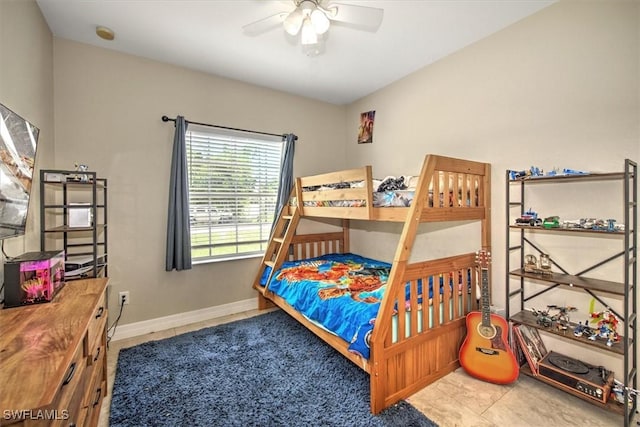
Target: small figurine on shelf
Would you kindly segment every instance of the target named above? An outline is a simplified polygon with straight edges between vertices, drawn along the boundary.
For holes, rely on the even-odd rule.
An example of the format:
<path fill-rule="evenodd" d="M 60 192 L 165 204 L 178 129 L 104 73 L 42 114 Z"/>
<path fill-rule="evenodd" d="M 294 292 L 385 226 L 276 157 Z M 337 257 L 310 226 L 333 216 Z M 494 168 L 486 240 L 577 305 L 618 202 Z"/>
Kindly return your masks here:
<path fill-rule="evenodd" d="M 558 322 L 559 325 L 562 325 L 562 331 L 566 330 L 570 324 L 570 318 L 569 313 L 572 312 L 577 311 L 577 308 L 572 306 L 558 306 L 554 304 L 548 305 L 548 309 L 553 309 L 558 310 L 557 314 L 552 317 Z"/>
<path fill-rule="evenodd" d="M 607 231 L 608 227 L 608 226 L 605 220 L 601 219 L 596 219 L 591 228 L 596 231 Z"/>
<path fill-rule="evenodd" d="M 608 309 L 598 312 L 594 311 L 595 300 L 593 298 L 590 305 L 591 324 L 592 323 L 596 324 L 596 334 L 599 338 L 607 340 L 606 345 L 611 346 L 620 341 L 620 336 L 617 331 L 617 326 L 619 321 L 613 312 Z"/>
<path fill-rule="evenodd" d="M 562 172 L 563 175 L 587 175 L 591 173 L 587 171 L 585 171 L 577 170 L 566 168 L 564 168 Z"/>
<path fill-rule="evenodd" d="M 563 228 L 578 229 L 582 228 L 582 224 L 580 219 L 576 219 L 578 220 L 563 220 L 561 227 Z"/>
<path fill-rule="evenodd" d="M 588 325 L 588 318 L 583 325 L 582 334 L 582 336 L 590 340 L 595 341 L 595 340 L 597 336 L 598 335 L 596 331 Z"/>
<path fill-rule="evenodd" d="M 89 182 L 89 178 L 87 174 L 83 174 L 79 175 L 75 174 L 75 180 L 82 182 Z M 87 165 L 75 163 L 75 167 L 77 172 L 84 172 L 88 171 L 88 167 Z"/>
<path fill-rule="evenodd" d="M 585 326 L 581 323 L 583 322 L 579 322 L 574 329 L 574 336 L 579 337 L 583 336 Z"/>
<path fill-rule="evenodd" d="M 531 166 L 529 170 L 509 170 L 509 180 L 515 180 L 521 178 L 537 177 L 544 176 L 543 170 L 535 166 Z"/>
<path fill-rule="evenodd" d="M 542 274 L 551 274 L 551 260 L 548 254 L 541 253 L 540 256 L 540 269 L 542 270 Z"/>
<path fill-rule="evenodd" d="M 554 321 L 553 317 L 549 315 L 549 309 L 545 310 L 538 310 L 534 308 L 529 309 L 537 319 L 536 322 L 537 323 L 542 326 L 548 328 L 552 326 Z"/>
<path fill-rule="evenodd" d="M 543 170 L 538 167 L 534 166 L 531 166 L 530 171 L 530 176 L 535 177 L 545 176 Z"/>
<path fill-rule="evenodd" d="M 525 257 L 525 262 L 523 268 L 525 272 L 533 273 L 537 274 L 548 275 L 552 274 L 551 267 L 551 261 L 548 254 L 540 254 L 540 259 L 538 260 L 535 255 L 527 254 Z"/>
<path fill-rule="evenodd" d="M 537 272 L 538 268 L 537 259 L 535 255 L 531 254 L 527 254 L 525 257 L 524 271 L 526 272 L 530 272 L 534 273 Z"/>
<path fill-rule="evenodd" d="M 527 173 L 527 171 L 521 170 L 523 171 L 509 170 L 509 179 L 512 180 L 517 180 L 515 179 L 526 177 Z"/>
<path fill-rule="evenodd" d="M 627 402 L 630 408 L 632 407 L 634 399 L 636 399 L 639 394 L 640 396 L 640 391 L 629 387 L 625 387 L 624 383 L 614 378 L 614 383 L 611 392 L 612 397 L 620 404 L 624 404 L 624 399 L 625 391 L 627 391 Z"/>

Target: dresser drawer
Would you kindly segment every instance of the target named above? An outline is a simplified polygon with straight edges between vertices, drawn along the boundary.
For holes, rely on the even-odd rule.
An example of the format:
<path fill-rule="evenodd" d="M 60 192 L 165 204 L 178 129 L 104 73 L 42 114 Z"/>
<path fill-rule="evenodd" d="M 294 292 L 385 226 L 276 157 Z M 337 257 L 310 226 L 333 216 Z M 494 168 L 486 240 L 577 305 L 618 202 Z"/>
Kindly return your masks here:
<path fill-rule="evenodd" d="M 99 362 L 99 360 L 104 359 L 104 354 L 107 350 L 103 339 L 99 339 L 93 348 L 89 348 L 90 354 L 89 352 L 87 363 L 90 367 L 91 366 Z"/>
<path fill-rule="evenodd" d="M 103 399 L 106 394 L 106 379 L 104 358 L 100 357 L 90 369 L 92 371 L 91 376 L 91 383 L 86 392 L 83 406 L 86 408 L 86 419 L 89 425 L 95 425 L 100 413 Z"/>
<path fill-rule="evenodd" d="M 91 366 L 96 356 L 96 352 L 106 350 L 103 348 L 98 350 L 99 347 L 103 347 L 104 336 L 108 314 L 106 303 L 106 293 L 103 293 L 100 298 L 95 310 L 90 320 L 87 337 L 88 338 L 86 355 L 90 358 L 88 362 Z"/>
<path fill-rule="evenodd" d="M 76 425 L 82 408 L 84 392 L 86 387 L 88 378 L 85 374 L 86 368 L 86 360 L 82 346 L 79 346 L 67 370 L 54 402 L 50 408 L 55 416 L 53 417 L 51 425 L 58 426 L 67 426 Z"/>

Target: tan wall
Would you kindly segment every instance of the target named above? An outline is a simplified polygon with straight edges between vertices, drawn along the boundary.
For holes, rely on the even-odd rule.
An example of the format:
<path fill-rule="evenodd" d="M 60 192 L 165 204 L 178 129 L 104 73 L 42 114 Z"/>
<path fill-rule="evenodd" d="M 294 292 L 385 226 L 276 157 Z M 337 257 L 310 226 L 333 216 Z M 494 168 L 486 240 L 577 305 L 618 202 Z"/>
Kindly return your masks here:
<path fill-rule="evenodd" d="M 39 137 L 33 188 L 26 233 L 25 237 L 15 237 L 6 240 L 4 248 L 9 256 L 17 256 L 23 253 L 39 250 L 39 227 L 38 204 L 39 192 L 37 176 L 40 168 L 53 166 L 54 140 L 53 79 L 52 73 L 53 61 L 52 35 L 35 1 L 31 0 L 1 0 L 0 5 L 0 102 L 39 128 L 40 132 Z"/>
<path fill-rule="evenodd" d="M 505 224 L 505 170 L 510 169 L 527 169 L 533 165 L 549 170 L 554 167 L 601 171 L 621 171 L 625 157 L 640 161 L 639 30 L 639 2 L 562 1 L 350 105 L 347 114 L 347 153 L 350 165 L 373 164 L 374 176 L 416 174 L 423 154 L 432 153 L 483 160 L 492 163 L 492 197 L 494 302 L 504 306 Z M 393 226 L 376 232 L 370 224 L 360 224 L 363 231 L 352 236 L 353 250 L 388 259 L 393 257 L 395 238 Z M 359 113 L 376 109 L 374 140 L 372 144 L 355 144 Z M 545 208 L 542 202 L 534 207 L 546 215 L 598 216 L 602 207 L 596 202 L 589 211 L 556 210 L 554 204 Z M 431 255 L 438 255 L 461 244 L 459 239 L 449 239 L 436 233 L 436 244 L 424 249 Z M 377 236 L 380 245 L 371 245 L 370 236 Z M 561 193 L 554 196 L 559 201 L 571 195 Z M 621 208 L 619 197 L 610 202 Z M 447 227 L 431 226 L 431 231 Z M 595 185 L 587 194 L 599 188 Z"/>
<path fill-rule="evenodd" d="M 296 174 L 318 173 L 330 165 L 344 167 L 344 134 L 345 108 L 306 99 L 234 81 L 62 39 L 54 39 L 55 64 L 56 167 L 72 168 L 75 162 L 84 163 L 109 180 L 109 275 L 111 279 L 111 306 L 116 307 L 118 291 L 130 290 L 131 303 L 124 312 L 121 324 L 136 322 L 243 300 L 256 297 L 250 286 L 260 260 L 253 259 L 197 265 L 188 272 L 164 272 L 169 171 L 174 127 L 161 121 L 161 115 L 183 115 L 189 120 L 275 133 L 293 132 L 299 136 L 294 167 Z"/>
<path fill-rule="evenodd" d="M 422 155 L 432 153 L 483 160 L 492 163 L 492 301 L 496 306 L 505 307 L 506 253 L 506 211 L 505 174 L 507 169 L 527 169 L 533 165 L 548 171 L 554 167 L 596 171 L 622 171 L 625 157 L 640 161 L 640 42 L 640 3 L 627 1 L 562 1 L 350 105 L 347 114 L 347 153 L 350 166 L 373 164 L 374 176 L 416 174 Z M 573 187 L 551 186 L 545 194 L 525 197 L 527 207 L 532 207 L 543 216 L 558 215 L 566 219 L 593 217 L 622 219 L 622 185 L 592 183 Z M 571 273 L 576 273 L 622 250 L 622 239 L 587 239 L 536 233 L 530 238 Z M 479 239 L 468 241 L 469 225 L 436 224 L 422 226 L 413 260 L 442 256 L 461 250 L 479 250 Z M 388 225 L 381 227 L 359 222 L 351 240 L 352 251 L 389 260 L 393 258 L 399 228 Z M 573 314 L 572 321 L 584 320 L 588 314 L 590 297 L 584 292 L 555 290 L 524 305 L 541 309 L 547 304 L 574 305 L 580 311 Z M 355 144 L 359 113 L 376 109 L 373 144 Z M 611 358 L 591 349 L 578 349 L 581 359 L 604 364 L 621 373 L 622 358 Z M 623 282 L 621 261 L 591 271 L 588 276 Z M 576 348 L 548 338 L 551 349 L 576 355 Z M 616 309 L 622 309 L 620 298 L 603 298 Z M 518 303 L 511 303 L 512 313 L 519 310 Z M 512 233 L 512 245 L 518 242 L 517 233 Z M 513 255 L 511 267 L 520 261 Z"/>

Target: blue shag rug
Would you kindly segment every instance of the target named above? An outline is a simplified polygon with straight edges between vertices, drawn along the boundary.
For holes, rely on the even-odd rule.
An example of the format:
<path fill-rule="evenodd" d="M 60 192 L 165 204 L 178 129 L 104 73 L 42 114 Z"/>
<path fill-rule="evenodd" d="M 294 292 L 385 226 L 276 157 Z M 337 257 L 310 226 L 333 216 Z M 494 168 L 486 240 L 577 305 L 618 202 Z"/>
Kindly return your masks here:
<path fill-rule="evenodd" d="M 368 375 L 284 312 L 276 311 L 266 314 L 120 350 L 112 394 L 110 426 L 358 426 L 438 426 L 404 400 L 374 417 L 370 412 Z"/>

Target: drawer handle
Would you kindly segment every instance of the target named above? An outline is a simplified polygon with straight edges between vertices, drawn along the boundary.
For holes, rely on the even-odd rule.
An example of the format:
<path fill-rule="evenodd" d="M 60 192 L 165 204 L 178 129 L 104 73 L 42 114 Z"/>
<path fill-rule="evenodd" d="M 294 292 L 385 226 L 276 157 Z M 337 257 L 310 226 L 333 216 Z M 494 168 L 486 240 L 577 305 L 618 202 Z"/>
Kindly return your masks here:
<path fill-rule="evenodd" d="M 92 406 L 95 407 L 100 402 L 102 389 L 100 388 L 98 388 L 96 392 L 96 398 Z"/>
<path fill-rule="evenodd" d="M 69 372 L 62 385 L 64 386 L 70 383 L 75 373 L 76 367 L 76 362 L 73 362 L 70 367 L 69 370 Z"/>
<path fill-rule="evenodd" d="M 99 308 L 95 317 L 97 319 L 101 317 L 104 312 L 104 307 L 102 306 L 100 307 Z"/>
<path fill-rule="evenodd" d="M 97 350 L 97 352 L 93 360 L 95 363 L 98 359 L 101 351 L 101 347 L 98 347 Z"/>

